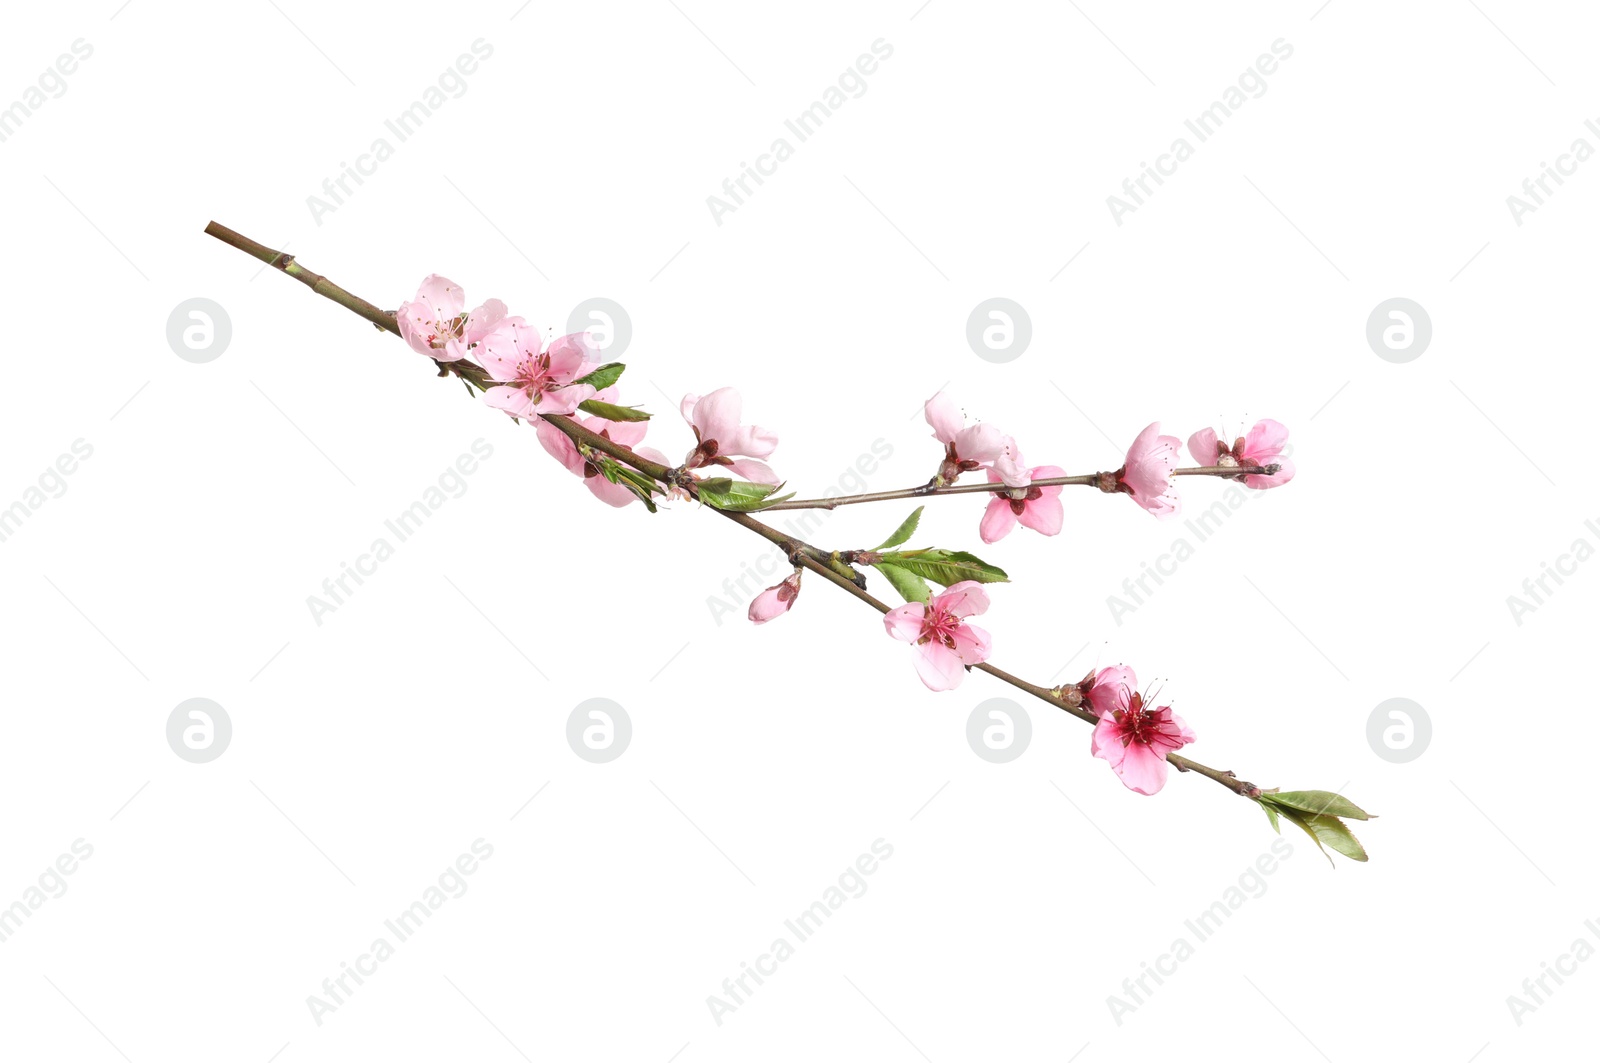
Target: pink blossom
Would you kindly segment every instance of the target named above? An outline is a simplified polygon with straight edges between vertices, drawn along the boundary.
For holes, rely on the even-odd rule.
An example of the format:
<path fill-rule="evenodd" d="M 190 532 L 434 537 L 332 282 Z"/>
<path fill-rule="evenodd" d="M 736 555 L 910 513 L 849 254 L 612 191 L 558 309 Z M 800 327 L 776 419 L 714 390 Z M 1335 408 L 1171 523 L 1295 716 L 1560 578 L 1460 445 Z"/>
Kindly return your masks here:
<path fill-rule="evenodd" d="M 889 611 L 883 618 L 887 632 L 897 640 L 915 644 L 917 651 L 914 667 L 927 688 L 937 691 L 955 689 L 964 677 L 964 668 L 986 661 L 991 649 L 991 638 L 985 630 L 962 622 L 966 617 L 982 614 L 989 606 L 988 596 L 980 584 L 971 580 L 955 583 L 926 603 L 912 602 Z"/>
<path fill-rule="evenodd" d="M 800 590 L 801 570 L 797 568 L 791 575 L 778 584 L 763 591 L 750 603 L 747 617 L 755 624 L 763 624 L 789 611 Z"/>
<path fill-rule="evenodd" d="M 925 419 L 933 430 L 933 436 L 947 447 L 937 478 L 941 484 L 953 484 L 962 473 L 990 466 L 1003 454 L 1011 443 L 1010 439 L 994 427 L 984 424 L 965 426 L 965 417 L 954 400 L 941 391 L 925 402 Z"/>
<path fill-rule="evenodd" d="M 1106 760 L 1127 787 L 1141 794 L 1154 795 L 1165 784 L 1168 768 L 1167 755 L 1194 741 L 1195 735 L 1170 707 L 1146 708 L 1142 694 L 1132 693 L 1118 706 L 1099 711 L 1100 721 L 1096 726 L 1091 741 L 1091 755 Z"/>
<path fill-rule="evenodd" d="M 571 414 L 581 402 L 595 396 L 593 386 L 574 382 L 597 367 L 590 356 L 598 354 L 586 332 L 557 337 L 541 352 L 539 334 L 519 317 L 509 318 L 479 343 L 475 353 L 497 384 L 483 392 L 484 402 L 517 418 L 532 419 L 545 414 Z"/>
<path fill-rule="evenodd" d="M 1231 448 L 1222 442 L 1214 430 L 1204 429 L 1193 434 L 1188 441 L 1189 452 L 1201 466 L 1271 465 L 1275 462 L 1281 467 L 1274 475 L 1249 474 L 1241 477 L 1246 486 L 1255 489 L 1269 489 L 1289 482 L 1295 474 L 1295 466 L 1289 459 L 1281 457 L 1288 435 L 1288 429 L 1280 423 L 1270 419 L 1263 419 L 1255 424 L 1245 436 L 1236 438 Z"/>
<path fill-rule="evenodd" d="M 1181 444 L 1177 437 L 1160 435 L 1160 425 L 1157 421 L 1142 431 L 1129 449 L 1123 468 L 1117 472 L 1113 489 L 1129 493 L 1138 505 L 1162 519 L 1176 515 L 1180 509 L 1180 502 L 1171 472 L 1176 468 Z"/>
<path fill-rule="evenodd" d="M 742 398 L 734 388 L 723 387 L 704 396 L 687 394 L 680 404 L 680 412 L 696 433 L 697 444 L 685 460 L 685 468 L 692 469 L 716 466 L 726 467 L 732 474 L 746 481 L 772 485 L 780 483 L 779 478 L 768 465 L 758 459 L 770 457 L 778 442 L 776 434 L 758 426 L 746 426 L 741 423 Z"/>
<path fill-rule="evenodd" d="M 543 448 L 574 474 L 583 478 L 585 486 L 599 499 L 614 507 L 623 507 L 637 500 L 637 496 L 625 486 L 612 483 L 603 476 L 597 466 L 584 458 L 570 438 L 547 420 L 538 417 L 536 425 L 536 434 Z M 669 463 L 666 456 L 651 448 L 638 446 L 647 432 L 648 422 L 616 422 L 597 417 L 580 416 L 574 418 L 580 426 L 631 450 L 640 457 L 665 465 Z M 608 388 L 597 396 L 603 401 L 615 403 L 617 397 L 616 388 Z"/>
<path fill-rule="evenodd" d="M 424 279 L 414 300 L 403 304 L 396 312 L 396 322 L 401 335 L 414 350 L 442 362 L 457 361 L 467 356 L 475 345 L 496 329 L 506 317 L 507 307 L 500 300 L 492 299 L 468 314 L 464 313 L 465 299 L 462 289 L 446 278 L 433 274 Z"/>
<path fill-rule="evenodd" d="M 1024 497 L 1018 498 L 1006 492 L 999 492 L 990 500 L 980 523 L 980 536 L 985 543 L 994 543 L 1005 537 L 1018 522 L 1048 537 L 1061 532 L 1064 520 L 1063 506 L 1059 498 L 1063 489 L 1061 485 L 1039 487 L 1030 485 L 1033 480 L 1063 477 L 1066 473 L 1060 467 L 1042 466 L 1026 469 L 1022 467 L 1020 453 L 1012 457 L 1008 453 L 1000 458 L 986 473 L 989 483 L 1004 483 L 1013 490 L 1022 492 Z"/>

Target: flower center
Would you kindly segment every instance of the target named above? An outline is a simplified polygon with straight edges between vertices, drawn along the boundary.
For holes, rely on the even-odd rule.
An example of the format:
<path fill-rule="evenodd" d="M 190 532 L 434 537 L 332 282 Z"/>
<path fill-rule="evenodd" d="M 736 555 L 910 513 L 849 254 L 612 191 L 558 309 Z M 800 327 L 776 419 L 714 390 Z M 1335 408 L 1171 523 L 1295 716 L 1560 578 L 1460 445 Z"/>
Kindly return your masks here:
<path fill-rule="evenodd" d="M 926 608 L 918 644 L 936 641 L 948 648 L 955 648 L 954 632 L 960 627 L 960 620 L 944 610 L 930 605 Z"/>

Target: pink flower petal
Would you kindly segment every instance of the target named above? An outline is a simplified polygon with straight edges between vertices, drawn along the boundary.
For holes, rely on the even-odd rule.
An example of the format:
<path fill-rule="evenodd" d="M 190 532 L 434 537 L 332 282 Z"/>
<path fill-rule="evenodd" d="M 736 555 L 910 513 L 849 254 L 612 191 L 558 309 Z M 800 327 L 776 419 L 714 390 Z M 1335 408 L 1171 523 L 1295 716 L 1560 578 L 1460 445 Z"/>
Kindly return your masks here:
<path fill-rule="evenodd" d="M 720 443 L 731 445 L 739 429 L 742 412 L 742 398 L 737 390 L 725 386 L 700 398 L 695 404 L 691 423 L 699 429 L 702 440 L 716 440 Z"/>
<path fill-rule="evenodd" d="M 990 544 L 998 542 L 1011 532 L 1017 521 L 1017 517 L 1011 508 L 1009 499 L 997 495 L 989 501 L 980 523 L 979 533 L 983 543 Z M 991 469 L 991 479 L 995 479 Z"/>
<path fill-rule="evenodd" d="M 969 624 L 963 624 L 954 631 L 951 636 L 954 643 L 953 651 L 963 665 L 977 665 L 987 660 L 992 650 L 992 638 L 986 630 Z"/>
<path fill-rule="evenodd" d="M 484 392 L 482 398 L 485 403 L 493 408 L 500 409 L 515 417 L 528 418 L 533 405 L 530 398 L 519 388 L 507 386 L 494 386 Z"/>
<path fill-rule="evenodd" d="M 954 651 L 937 642 L 930 641 L 917 647 L 917 654 L 914 661 L 917 673 L 929 690 L 942 691 L 954 689 L 960 685 L 965 675 L 960 659 Z"/>
<path fill-rule="evenodd" d="M 943 592 L 933 597 L 930 605 L 957 618 L 983 614 L 989 608 L 990 600 L 982 585 L 976 581 L 966 580 L 953 584 Z"/>
<path fill-rule="evenodd" d="M 735 459 L 725 468 L 735 477 L 746 481 L 777 486 L 782 482 L 776 473 L 764 463 L 750 459 Z M 711 467 L 714 476 L 716 473 L 716 467 Z"/>
<path fill-rule="evenodd" d="M 1023 513 L 1018 516 L 1018 520 L 1025 526 L 1047 536 L 1053 536 L 1060 532 L 1064 524 L 1064 508 L 1059 496 L 1060 488 L 1056 487 L 1055 494 L 1041 494 L 1041 497 L 1025 504 Z M 1047 488 L 1041 491 L 1051 490 Z"/>
<path fill-rule="evenodd" d="M 884 624 L 887 632 L 897 640 L 914 644 L 920 636 L 926 609 L 922 603 L 912 602 L 891 610 L 884 615 Z"/>
<path fill-rule="evenodd" d="M 1125 786 L 1138 793 L 1149 796 L 1158 793 L 1167 781 L 1168 765 L 1163 754 L 1142 743 L 1134 742 L 1128 745 L 1120 762 L 1114 766 L 1114 770 Z"/>
<path fill-rule="evenodd" d="M 934 429 L 934 437 L 940 442 L 946 444 L 952 443 L 965 426 L 965 418 L 956 402 L 942 391 L 926 401 L 924 410 L 926 422 Z"/>
<path fill-rule="evenodd" d="M 560 461 L 569 472 L 579 476 L 584 476 L 586 463 L 569 437 L 549 423 L 541 419 L 536 425 L 536 436 L 546 452 Z"/>
<path fill-rule="evenodd" d="M 1217 445 L 1218 439 L 1215 430 L 1208 428 L 1193 433 L 1188 441 L 1188 451 L 1199 466 L 1211 466 L 1217 463 L 1218 453 Z"/>
<path fill-rule="evenodd" d="M 1245 462 L 1262 465 L 1269 464 L 1280 454 L 1288 439 L 1289 430 L 1280 423 L 1270 419 L 1263 419 L 1255 424 L 1246 435 L 1242 455 Z"/>

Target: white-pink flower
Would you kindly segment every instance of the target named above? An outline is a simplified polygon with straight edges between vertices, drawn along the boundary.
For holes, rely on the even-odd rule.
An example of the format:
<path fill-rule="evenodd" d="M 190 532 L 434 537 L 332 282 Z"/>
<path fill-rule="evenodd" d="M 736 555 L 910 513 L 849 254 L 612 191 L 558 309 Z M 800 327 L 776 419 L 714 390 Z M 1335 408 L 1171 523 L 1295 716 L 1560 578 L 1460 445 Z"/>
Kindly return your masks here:
<path fill-rule="evenodd" d="M 582 477 L 585 485 L 597 498 L 615 507 L 623 507 L 639 499 L 628 487 L 607 480 L 596 465 L 585 459 L 568 436 L 543 418 L 536 418 L 536 434 L 543 448 L 575 475 Z M 612 421 L 598 417 L 580 416 L 574 418 L 582 427 L 631 450 L 640 457 L 664 465 L 670 464 L 665 455 L 651 448 L 638 446 L 647 433 L 648 421 Z M 602 401 L 615 403 L 618 396 L 615 388 L 609 388 L 595 396 Z"/>
<path fill-rule="evenodd" d="M 953 484 L 962 473 L 990 466 L 1005 453 L 1012 440 L 996 428 L 986 424 L 966 425 L 964 415 L 955 401 L 942 391 L 925 402 L 925 419 L 933 430 L 933 436 L 947 448 L 937 477 L 942 484 Z"/>
<path fill-rule="evenodd" d="M 507 307 L 499 299 L 492 299 L 469 313 L 464 313 L 465 299 L 462 289 L 446 278 L 433 274 L 424 279 L 414 299 L 401 305 L 396 312 L 396 322 L 401 335 L 414 350 L 442 362 L 458 361 L 471 353 L 474 346 L 497 328 L 506 317 Z"/>
<path fill-rule="evenodd" d="M 510 318 L 478 344 L 475 354 L 497 384 L 483 392 L 483 402 L 515 417 L 530 419 L 546 414 L 571 414 L 579 403 L 595 396 L 594 386 L 574 382 L 597 367 L 591 356 L 597 353 L 587 333 L 577 333 L 556 338 L 542 351 L 539 333 L 519 317 Z"/>
<path fill-rule="evenodd" d="M 1061 485 L 1032 486 L 1032 480 L 1065 477 L 1065 471 L 1055 466 L 1041 466 L 1028 469 L 1022 467 L 1020 453 L 1013 458 L 1004 455 L 986 474 L 990 483 L 1004 483 L 1012 489 L 1023 492 L 1023 497 L 1016 498 L 1005 492 L 997 493 L 988 504 L 980 523 L 980 538 L 986 543 L 992 544 L 1005 537 L 1019 523 L 1047 536 L 1058 535 L 1064 524 L 1064 509 L 1059 497 L 1063 489 Z"/>
<path fill-rule="evenodd" d="M 1288 483 L 1296 473 L 1294 463 L 1281 455 L 1287 441 L 1288 429 L 1276 420 L 1264 419 L 1255 424 L 1244 437 L 1236 438 L 1231 447 L 1222 442 L 1214 430 L 1204 429 L 1193 434 L 1188 441 L 1189 452 L 1201 466 L 1232 466 L 1243 465 L 1266 466 L 1277 462 L 1280 471 L 1273 475 L 1250 474 L 1241 477 L 1246 486 L 1255 489 L 1268 489 Z"/>
<path fill-rule="evenodd" d="M 759 626 L 789 611 L 800 590 L 802 569 L 795 569 L 793 573 L 778 584 L 763 591 L 751 602 L 748 611 L 748 619 Z"/>
<path fill-rule="evenodd" d="M 742 425 L 742 398 L 737 390 L 726 386 L 703 396 L 687 394 L 680 404 L 680 412 L 696 433 L 697 444 L 684 460 L 687 470 L 721 465 L 735 476 L 746 481 L 772 485 L 780 484 L 779 477 L 761 460 L 773 454 L 778 442 L 776 434 L 762 427 Z"/>
<path fill-rule="evenodd" d="M 1176 515 L 1180 509 L 1180 501 L 1171 475 L 1177 464 L 1181 442 L 1177 437 L 1160 435 L 1160 422 L 1154 422 L 1140 433 L 1128 451 L 1123 468 L 1116 473 L 1114 489 L 1129 493 L 1138 505 L 1162 519 Z"/>
<path fill-rule="evenodd" d="M 889 611 L 884 617 L 885 628 L 893 638 L 916 645 L 916 672 L 928 688 L 937 691 L 950 690 L 960 685 L 967 666 L 979 664 L 988 658 L 992 645 L 990 636 L 985 630 L 963 622 L 966 617 L 983 614 L 989 606 L 988 596 L 980 584 L 971 580 L 955 583 L 926 603 L 912 602 Z"/>
<path fill-rule="evenodd" d="M 1106 760 L 1126 787 L 1144 795 L 1153 795 L 1163 787 L 1168 773 L 1167 755 L 1194 741 L 1196 736 L 1169 706 L 1147 708 L 1140 693 L 1132 693 L 1110 708 L 1097 710 L 1100 720 L 1091 736 L 1091 755 Z"/>

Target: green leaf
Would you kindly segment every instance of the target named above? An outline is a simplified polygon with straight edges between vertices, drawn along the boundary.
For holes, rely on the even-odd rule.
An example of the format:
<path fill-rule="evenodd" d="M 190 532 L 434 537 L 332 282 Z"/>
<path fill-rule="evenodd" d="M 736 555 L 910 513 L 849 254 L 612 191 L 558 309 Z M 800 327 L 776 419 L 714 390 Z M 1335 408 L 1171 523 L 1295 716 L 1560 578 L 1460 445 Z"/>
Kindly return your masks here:
<path fill-rule="evenodd" d="M 1308 813 L 1288 806 L 1278 806 L 1282 815 L 1301 827 L 1327 856 L 1325 846 L 1355 861 L 1366 862 L 1369 856 L 1348 827 L 1335 816 Z"/>
<path fill-rule="evenodd" d="M 1282 807 L 1287 807 L 1314 814 L 1321 814 L 1359 820 L 1374 818 L 1343 796 L 1333 792 L 1314 790 L 1310 791 L 1276 792 L 1262 794 L 1262 799 Z"/>
<path fill-rule="evenodd" d="M 887 550 L 899 546 L 909 540 L 914 533 L 919 523 L 924 507 L 919 506 L 900 524 L 890 537 L 873 549 L 877 551 Z"/>
<path fill-rule="evenodd" d="M 927 602 L 931 597 L 931 589 L 923 578 L 897 565 L 886 563 L 879 563 L 875 568 L 907 602 Z"/>
<path fill-rule="evenodd" d="M 635 470 L 622 465 L 611 457 L 592 450 L 592 448 L 583 447 L 584 456 L 599 469 L 602 476 L 610 482 L 624 486 L 640 499 L 651 514 L 656 513 L 657 509 L 652 496 L 659 488 L 654 480 Z"/>
<path fill-rule="evenodd" d="M 793 492 L 773 498 L 773 494 L 783 485 L 766 485 L 721 477 L 698 481 L 697 492 L 702 502 L 715 508 L 737 512 L 750 512 L 759 510 L 793 496 Z"/>
<path fill-rule="evenodd" d="M 594 399 L 589 399 L 580 403 L 578 409 L 607 420 L 632 422 L 648 420 L 652 417 L 647 411 L 634 407 L 622 406 L 604 402 Z"/>
<path fill-rule="evenodd" d="M 903 568 L 917 575 L 947 587 L 960 581 L 971 580 L 981 583 L 1007 582 L 1008 577 L 1004 570 L 987 563 L 967 552 L 931 548 L 904 552 L 891 552 L 884 554 L 882 560 Z"/>
<path fill-rule="evenodd" d="M 1278 813 L 1276 809 L 1269 803 L 1263 801 L 1259 803 L 1266 814 L 1275 832 L 1281 834 Z"/>
<path fill-rule="evenodd" d="M 575 383 L 591 385 L 598 391 L 614 385 L 625 371 L 625 363 L 607 363 L 588 374 L 576 380 Z"/>

